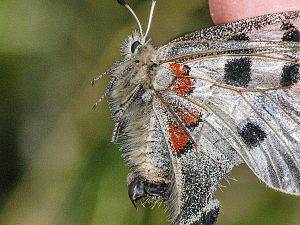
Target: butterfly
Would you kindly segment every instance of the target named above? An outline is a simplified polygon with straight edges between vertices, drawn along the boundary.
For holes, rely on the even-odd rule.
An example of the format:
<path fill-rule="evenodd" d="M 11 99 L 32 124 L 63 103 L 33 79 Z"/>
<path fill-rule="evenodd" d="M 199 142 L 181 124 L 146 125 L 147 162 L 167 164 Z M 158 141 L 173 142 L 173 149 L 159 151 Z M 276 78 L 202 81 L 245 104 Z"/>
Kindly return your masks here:
<path fill-rule="evenodd" d="M 300 76 L 299 61 L 300 49 L 300 11 L 294 11 L 265 15 L 204 29 L 180 37 L 158 48 L 154 46 L 148 36 L 156 2 L 152 0 L 148 26 L 144 33 L 138 18 L 128 4 L 122 0 L 117 1 L 129 10 L 137 21 L 139 31 L 133 31 L 121 46 L 121 59 L 105 72 L 93 80 L 92 84 L 109 74 L 110 80 L 105 94 L 97 101 L 96 106 L 109 94 L 110 106 L 115 125 L 112 138 L 112 142 L 117 142 L 118 138 L 122 138 L 122 151 L 125 162 L 129 165 L 132 171 L 127 177 L 129 197 L 135 206 L 139 200 L 147 199 L 166 203 L 171 224 L 189 225 L 214 224 L 219 213 L 219 202 L 213 195 L 220 181 L 236 166 L 245 163 L 261 181 L 271 188 L 293 195 L 300 196 Z"/>

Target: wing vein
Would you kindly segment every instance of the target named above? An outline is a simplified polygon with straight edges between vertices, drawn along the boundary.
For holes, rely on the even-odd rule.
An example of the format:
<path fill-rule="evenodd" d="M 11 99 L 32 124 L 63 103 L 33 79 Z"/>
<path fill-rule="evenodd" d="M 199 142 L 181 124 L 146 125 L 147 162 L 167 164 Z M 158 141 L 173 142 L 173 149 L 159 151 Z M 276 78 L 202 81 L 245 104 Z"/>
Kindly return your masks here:
<path fill-rule="evenodd" d="M 165 105 L 170 112 L 172 114 L 176 121 L 186 133 L 189 137 L 195 146 L 196 149 L 199 150 L 197 143 L 194 140 L 194 139 L 191 134 L 186 128 L 182 122 L 181 121 L 177 114 L 175 113 L 171 104 L 164 99 L 163 95 L 159 94 L 158 93 L 158 98 L 161 102 L 164 106 Z"/>
<path fill-rule="evenodd" d="M 270 98 L 270 102 L 271 100 L 275 106 L 276 105 L 279 109 L 283 111 L 287 117 L 291 119 L 294 123 L 295 124 L 299 127 L 300 127 L 300 124 L 292 117 L 291 117 L 283 107 L 275 101 L 274 100 L 268 93 L 264 92 L 261 94 L 265 95 L 269 100 Z"/>

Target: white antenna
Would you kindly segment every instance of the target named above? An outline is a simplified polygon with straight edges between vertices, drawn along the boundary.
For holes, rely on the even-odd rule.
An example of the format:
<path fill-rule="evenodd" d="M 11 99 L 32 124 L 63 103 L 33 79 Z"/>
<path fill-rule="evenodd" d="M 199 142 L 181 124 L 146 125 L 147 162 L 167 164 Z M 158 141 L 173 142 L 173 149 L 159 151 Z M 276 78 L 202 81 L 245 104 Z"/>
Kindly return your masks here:
<path fill-rule="evenodd" d="M 135 19 L 139 27 L 140 33 L 142 37 L 143 33 L 143 32 L 141 24 L 138 18 L 135 13 L 132 9 L 125 1 L 126 0 L 117 0 L 119 4 L 120 4 L 128 9 L 131 13 Z"/>
<path fill-rule="evenodd" d="M 150 12 L 148 24 L 146 32 L 144 37 L 143 40 L 144 38 L 144 42 L 148 34 L 150 29 L 153 16 L 156 3 L 156 0 L 152 0 L 152 3 Z"/>

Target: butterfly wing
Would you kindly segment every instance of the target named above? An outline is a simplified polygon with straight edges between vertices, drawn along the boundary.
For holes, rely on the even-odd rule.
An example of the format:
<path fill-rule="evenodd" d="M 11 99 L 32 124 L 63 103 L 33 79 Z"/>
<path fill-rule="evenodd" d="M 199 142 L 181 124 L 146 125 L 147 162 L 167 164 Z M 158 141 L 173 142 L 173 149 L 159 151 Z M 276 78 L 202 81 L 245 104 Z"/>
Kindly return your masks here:
<path fill-rule="evenodd" d="M 270 187 L 287 193 L 300 195 L 300 100 L 296 93 L 299 88 L 300 73 L 299 64 L 300 47 L 299 42 L 299 11 L 284 13 L 279 13 L 241 21 L 204 30 L 187 35 L 174 41 L 160 49 L 162 61 L 172 67 L 177 63 L 189 69 L 184 78 L 174 69 L 175 81 L 169 91 L 175 93 L 178 97 L 189 99 L 195 106 L 199 105 L 207 109 L 208 115 L 203 124 L 208 124 L 215 132 L 219 133 L 242 158 L 257 176 Z M 202 136 L 201 132 L 193 139 L 198 140 Z M 203 149 L 209 148 L 207 144 Z M 219 42 L 223 39 L 227 42 Z M 189 83 L 184 81 L 190 79 Z M 219 41 L 210 41 L 214 39 Z"/>
<path fill-rule="evenodd" d="M 299 195 L 300 193 L 300 133 L 299 121 L 293 118 L 293 114 L 298 113 L 300 104 L 290 92 L 286 90 L 281 93 L 277 91 L 273 91 L 261 93 L 233 93 L 227 90 L 221 92 L 212 98 L 206 106 L 214 113 L 213 117 L 207 118 L 206 122 L 210 124 L 220 132 L 232 137 L 231 144 L 257 176 L 270 187 L 287 193 Z M 293 106 L 298 109 L 289 114 L 288 108 L 276 101 L 276 97 L 283 98 L 288 95 L 293 101 L 297 101 Z M 199 97 L 197 101 L 201 101 Z"/>
<path fill-rule="evenodd" d="M 225 139 L 208 124 L 203 125 L 203 118 L 207 116 L 205 111 L 201 107 L 197 107 L 188 101 L 175 95 L 168 94 L 163 95 L 159 95 L 153 101 L 153 107 L 164 134 L 171 160 L 173 171 L 173 185 L 169 199 L 167 203 L 171 219 L 174 224 L 190 225 L 191 224 L 213 224 L 216 220 L 219 210 L 219 206 L 218 201 L 214 199 L 213 194 L 220 180 L 231 170 L 233 166 L 240 163 L 239 158 Z M 195 134 L 201 132 L 201 137 L 197 140 Z M 210 153 L 210 156 L 205 155 Z"/>
<path fill-rule="evenodd" d="M 216 40 L 221 41 L 236 40 L 245 41 L 249 40 L 264 41 L 275 41 L 290 40 L 298 36 L 294 36 L 295 30 L 299 30 L 300 16 L 300 11 L 291 11 L 289 12 L 278 13 L 260 16 L 226 24 L 211 27 L 185 35 L 174 40 L 170 43 L 190 41 L 212 41 Z M 299 35 L 298 38 L 299 41 Z"/>

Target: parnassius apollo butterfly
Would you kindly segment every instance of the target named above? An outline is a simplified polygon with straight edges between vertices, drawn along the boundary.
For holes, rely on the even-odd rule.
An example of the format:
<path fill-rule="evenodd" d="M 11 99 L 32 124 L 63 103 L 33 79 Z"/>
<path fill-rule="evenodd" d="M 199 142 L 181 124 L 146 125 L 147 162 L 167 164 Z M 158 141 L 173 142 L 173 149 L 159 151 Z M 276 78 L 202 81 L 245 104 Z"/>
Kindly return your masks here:
<path fill-rule="evenodd" d="M 245 163 L 261 181 L 271 188 L 293 195 L 300 195 L 300 111 L 299 82 L 300 78 L 299 59 L 300 49 L 299 38 L 300 10 L 266 15 L 201 30 L 178 38 L 157 49 L 147 37 L 156 1 L 152 1 L 149 23 L 145 34 L 133 10 L 124 1 L 119 0 L 134 16 L 138 23 L 139 31 L 133 31 L 122 45 L 121 58 L 107 71 L 91 82 L 94 83 L 105 75 L 110 74 L 110 80 L 106 93 L 98 100 L 96 107 L 108 93 L 111 99 L 110 105 L 115 125 L 112 140 L 116 142 L 120 134 L 123 139 L 122 151 L 125 161 L 133 169 L 127 178 L 129 196 L 133 203 L 145 198 L 162 201 L 167 205 L 170 220 L 172 224 L 188 225 L 215 224 L 219 210 L 219 203 L 213 195 L 221 179 L 235 166 Z"/>

